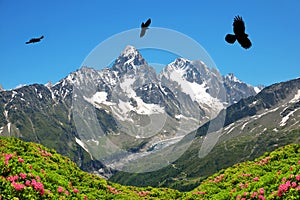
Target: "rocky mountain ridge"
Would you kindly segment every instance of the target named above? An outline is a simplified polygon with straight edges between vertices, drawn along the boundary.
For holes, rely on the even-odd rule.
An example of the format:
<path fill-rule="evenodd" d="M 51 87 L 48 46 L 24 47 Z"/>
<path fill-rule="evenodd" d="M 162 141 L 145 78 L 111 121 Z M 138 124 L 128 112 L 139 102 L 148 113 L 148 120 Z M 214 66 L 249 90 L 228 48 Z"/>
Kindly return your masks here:
<path fill-rule="evenodd" d="M 84 67 L 72 73 L 54 85 L 48 85 L 35 84 L 8 91 L 0 91 L 0 134 L 18 137 L 26 141 L 33 141 L 55 149 L 60 153 L 69 157 L 83 169 L 90 172 L 105 171 L 105 175 L 110 174 L 99 160 L 103 161 L 103 156 L 97 157 L 99 149 L 103 150 L 103 146 L 99 148 L 100 136 L 109 136 L 109 140 L 120 149 L 116 148 L 117 156 L 123 156 L 121 164 L 124 160 L 124 150 L 131 155 L 143 155 L 147 152 L 163 148 L 183 137 L 217 115 L 220 110 L 236 101 L 242 98 L 256 94 L 254 87 L 247 85 L 231 75 L 230 77 L 223 77 L 215 70 L 209 69 L 202 61 L 190 61 L 180 57 L 165 67 L 158 76 L 155 71 L 142 57 L 140 53 L 132 46 L 127 46 L 116 60 L 112 67 L 101 70 Z M 113 162 L 110 166 L 115 167 Z M 121 149 L 123 153 L 117 151 Z"/>

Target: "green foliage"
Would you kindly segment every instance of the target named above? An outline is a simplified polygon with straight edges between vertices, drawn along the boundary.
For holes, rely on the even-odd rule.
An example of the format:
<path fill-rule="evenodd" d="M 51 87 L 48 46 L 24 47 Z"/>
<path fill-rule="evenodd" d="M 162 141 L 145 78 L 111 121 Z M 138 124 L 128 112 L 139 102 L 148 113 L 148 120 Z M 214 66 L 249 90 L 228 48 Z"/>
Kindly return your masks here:
<path fill-rule="evenodd" d="M 254 160 L 235 165 L 210 177 L 198 187 L 192 191 L 192 194 L 198 194 L 205 199 L 285 199 L 300 199 L 300 144 L 289 145 L 278 149 L 270 153 L 266 153 L 261 157 Z"/>
<path fill-rule="evenodd" d="M 0 199 L 11 199 L 15 198 L 22 199 L 139 199 L 143 198 L 154 199 L 175 199 L 179 198 L 183 195 L 178 191 L 166 188 L 159 189 L 150 187 L 142 188 L 122 186 L 118 184 L 108 182 L 102 178 L 80 170 L 75 163 L 68 158 L 57 154 L 55 150 L 51 150 L 35 143 L 24 142 L 18 139 L 11 137 L 0 137 Z"/>
<path fill-rule="evenodd" d="M 225 199 L 300 199 L 300 144 L 289 145 L 278 149 L 270 153 L 266 153 L 262 156 L 254 160 L 238 164 L 225 170 L 221 170 L 216 174 L 203 181 L 197 188 L 189 192 L 180 192 L 174 189 L 146 187 L 142 188 L 131 186 L 124 186 L 109 182 L 97 176 L 81 171 L 76 164 L 66 157 L 57 154 L 55 150 L 49 149 L 41 145 L 22 141 L 12 137 L 0 137 L 0 199 L 216 199 L 220 200 Z M 198 184 L 202 180 L 198 178 L 193 180 L 194 184 Z M 184 179 L 179 180 L 184 183 Z"/>

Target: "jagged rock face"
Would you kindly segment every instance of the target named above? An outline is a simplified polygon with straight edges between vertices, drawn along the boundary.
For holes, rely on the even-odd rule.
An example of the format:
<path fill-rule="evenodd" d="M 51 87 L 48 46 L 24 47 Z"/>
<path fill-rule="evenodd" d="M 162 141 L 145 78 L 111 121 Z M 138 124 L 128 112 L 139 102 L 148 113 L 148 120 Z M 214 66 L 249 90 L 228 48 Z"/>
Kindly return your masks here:
<path fill-rule="evenodd" d="M 233 74 L 229 74 L 224 77 L 224 86 L 226 90 L 227 98 L 227 100 L 229 104 L 236 103 L 243 98 L 247 98 L 247 97 L 256 95 L 257 93 L 256 89 L 257 90 L 259 91 L 261 89 L 255 88 L 247 84 L 242 82 L 236 78 Z"/>
<path fill-rule="evenodd" d="M 118 144 L 128 140 L 128 144 L 121 147 L 138 155 L 159 146 L 159 141 L 171 141 L 176 134 L 178 123 L 187 123 L 192 130 L 184 130 L 182 136 L 190 131 L 195 130 L 201 125 L 217 115 L 220 110 L 243 98 L 256 94 L 254 88 L 240 81 L 232 75 L 223 77 L 215 70 L 209 69 L 202 61 L 190 61 L 180 57 L 165 67 L 158 76 L 155 71 L 143 58 L 139 52 L 132 46 L 127 46 L 114 63 L 112 67 L 101 70 L 84 67 L 72 73 L 54 85 L 50 84 L 45 85 L 35 84 L 8 91 L 0 91 L 0 134 L 19 137 L 27 141 L 34 141 L 55 149 L 60 153 L 68 156 L 78 164 L 82 169 L 93 172 L 105 167 L 99 163 L 92 152 L 96 145 L 90 149 L 86 146 L 99 143 L 97 132 L 90 134 L 89 130 L 90 116 L 88 111 L 93 112 L 102 135 L 113 137 L 119 134 L 123 137 L 114 140 Z M 157 129 L 157 133 L 141 140 L 138 127 L 151 123 L 151 116 L 161 116 L 165 117 L 165 125 Z M 75 122 L 76 117 L 81 118 L 80 122 L 87 124 L 81 130 Z M 99 174 L 103 175 L 112 173 L 106 169 Z M 80 114 L 74 112 L 74 106 Z M 130 142 L 133 136 L 136 142 Z M 80 101 L 80 105 L 75 104 Z M 131 130 L 132 134 L 127 133 Z"/>
<path fill-rule="evenodd" d="M 163 169 L 154 172 L 135 175 L 119 172 L 112 176 L 110 180 L 120 183 L 125 183 L 129 185 L 137 185 L 141 186 L 148 185 L 159 187 L 170 187 L 183 190 L 190 190 L 198 184 L 194 184 L 199 177 L 204 178 L 211 175 L 215 172 L 243 161 L 252 160 L 279 147 L 292 143 L 300 143 L 300 79 L 296 79 L 289 81 L 275 84 L 265 88 L 258 94 L 241 100 L 236 103 L 229 106 L 224 110 L 219 113 L 217 117 L 206 123 L 197 130 L 197 133 L 192 145 L 181 157 L 169 166 Z M 208 144 L 204 150 L 209 148 L 209 143 L 205 142 L 213 137 L 218 138 L 217 142 L 204 157 L 199 156 L 205 144 Z M 220 118 L 225 118 L 225 122 L 218 124 Z M 209 129 L 210 124 L 216 125 L 213 129 Z M 143 180 L 147 180 L 146 185 Z"/>

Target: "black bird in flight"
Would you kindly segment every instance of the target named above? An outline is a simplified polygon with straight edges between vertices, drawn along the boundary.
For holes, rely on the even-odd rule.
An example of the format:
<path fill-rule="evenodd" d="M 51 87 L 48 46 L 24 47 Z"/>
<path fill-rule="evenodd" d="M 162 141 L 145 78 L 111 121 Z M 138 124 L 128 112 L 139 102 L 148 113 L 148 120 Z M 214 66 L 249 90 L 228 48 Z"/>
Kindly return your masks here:
<path fill-rule="evenodd" d="M 41 38 L 33 38 L 26 42 L 26 44 L 34 43 L 39 42 L 45 37 L 43 36 L 39 37 Z"/>
<path fill-rule="evenodd" d="M 142 22 L 141 27 L 140 37 L 143 37 L 145 35 L 146 31 L 148 28 L 151 22 L 151 21 L 150 17 L 146 22 L 147 23 Z"/>
<path fill-rule="evenodd" d="M 232 34 L 227 34 L 225 38 L 225 39 L 228 43 L 232 44 L 237 40 L 243 48 L 247 49 L 251 47 L 252 46 L 251 42 L 248 38 L 248 36 L 245 32 L 245 25 L 243 20 L 242 17 L 238 16 L 237 15 L 234 19 L 233 25 L 233 29 L 234 35 Z"/>

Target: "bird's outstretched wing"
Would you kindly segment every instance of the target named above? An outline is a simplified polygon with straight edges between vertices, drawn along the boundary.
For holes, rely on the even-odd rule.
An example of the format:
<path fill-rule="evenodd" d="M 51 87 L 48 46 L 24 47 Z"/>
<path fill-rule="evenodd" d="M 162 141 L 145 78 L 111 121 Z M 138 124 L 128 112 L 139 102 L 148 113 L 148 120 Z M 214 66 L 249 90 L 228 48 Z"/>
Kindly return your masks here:
<path fill-rule="evenodd" d="M 236 35 L 240 35 L 245 34 L 245 25 L 243 20 L 242 17 L 238 16 L 237 15 L 234 19 L 233 26 L 233 30 L 235 34 Z"/>
<path fill-rule="evenodd" d="M 151 23 L 151 19 L 149 18 L 144 25 L 146 26 L 144 27 L 149 27 L 149 26 Z"/>
<path fill-rule="evenodd" d="M 247 38 L 249 37 L 241 37 L 243 38 L 238 38 L 238 41 L 243 48 L 247 49 L 251 47 L 252 45 L 251 41 Z"/>
<path fill-rule="evenodd" d="M 225 39 L 228 43 L 233 44 L 236 40 L 236 36 L 232 34 L 227 34 L 225 38 Z"/>
<path fill-rule="evenodd" d="M 39 37 L 41 38 L 33 38 L 26 42 L 26 44 L 34 43 L 39 42 L 45 37 L 43 36 Z"/>

